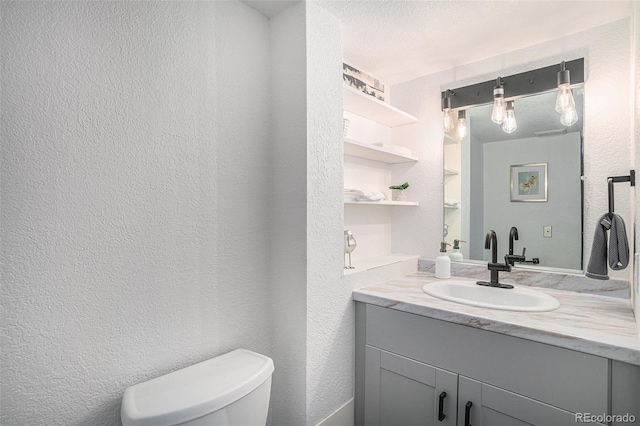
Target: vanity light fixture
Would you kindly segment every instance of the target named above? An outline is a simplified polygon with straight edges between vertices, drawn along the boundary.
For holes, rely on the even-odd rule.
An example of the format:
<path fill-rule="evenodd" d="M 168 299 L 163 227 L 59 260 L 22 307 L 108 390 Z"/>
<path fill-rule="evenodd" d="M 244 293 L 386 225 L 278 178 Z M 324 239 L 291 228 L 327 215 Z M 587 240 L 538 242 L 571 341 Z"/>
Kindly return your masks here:
<path fill-rule="evenodd" d="M 503 81 L 501 77 L 498 77 L 496 81 L 496 85 L 494 86 L 493 95 L 494 102 L 491 116 L 491 120 L 497 124 L 502 124 L 505 118 L 506 114 L 506 107 L 504 99 L 504 92 Z"/>
<path fill-rule="evenodd" d="M 460 110 L 462 111 L 458 111 L 458 123 L 456 131 L 457 139 L 461 140 L 467 135 L 468 129 L 466 123 L 466 111 L 464 110 Z"/>
<path fill-rule="evenodd" d="M 517 128 L 517 124 L 515 116 L 514 107 L 514 101 L 506 101 L 506 112 L 502 127 L 503 131 L 509 134 L 514 132 Z"/>
<path fill-rule="evenodd" d="M 450 132 L 455 124 L 451 116 L 451 110 L 458 111 L 475 106 L 493 103 L 491 119 L 494 123 L 503 124 L 507 116 L 506 99 L 513 100 L 525 96 L 558 90 L 556 109 L 561 115 L 561 123 L 565 126 L 570 126 L 576 123 L 579 119 L 572 92 L 571 85 L 579 85 L 585 83 L 584 57 L 560 63 L 560 73 L 557 63 L 549 66 L 478 83 L 441 92 L 444 116 L 445 131 Z M 506 128 L 511 128 L 510 123 Z"/>
<path fill-rule="evenodd" d="M 445 133 L 447 133 L 453 130 L 455 126 L 453 118 L 451 114 L 451 95 L 454 93 L 447 89 L 444 93 L 442 100 L 443 118 L 443 129 Z"/>

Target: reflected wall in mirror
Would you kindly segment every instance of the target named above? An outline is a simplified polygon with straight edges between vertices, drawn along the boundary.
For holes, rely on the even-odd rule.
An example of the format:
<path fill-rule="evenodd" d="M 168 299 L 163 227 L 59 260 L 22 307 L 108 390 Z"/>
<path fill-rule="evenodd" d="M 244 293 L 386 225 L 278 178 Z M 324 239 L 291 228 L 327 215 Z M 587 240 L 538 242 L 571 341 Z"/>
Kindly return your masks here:
<path fill-rule="evenodd" d="M 555 111 L 556 91 L 515 99 L 516 130 L 509 134 L 491 120 L 491 105 L 482 105 L 466 109 L 467 135 L 458 141 L 454 131 L 445 135 L 444 146 L 444 223 L 449 226 L 445 240 L 452 244 L 456 240 L 467 241 L 459 246 L 465 260 L 489 261 L 490 251 L 483 249 L 486 231 L 492 229 L 497 232 L 499 262 L 512 249 L 515 255 L 525 255 L 525 261 L 515 262 L 515 266 L 532 266 L 547 269 L 583 270 L 583 172 L 582 139 L 584 94 L 582 86 L 573 89 L 579 121 L 568 127 L 560 124 L 560 115 Z M 533 167 L 522 168 L 521 176 L 527 178 L 523 185 L 512 187 L 512 166 L 546 164 L 546 179 Z M 516 227 L 518 239 L 510 238 L 510 229 Z M 547 196 L 545 201 L 542 194 L 545 184 Z"/>

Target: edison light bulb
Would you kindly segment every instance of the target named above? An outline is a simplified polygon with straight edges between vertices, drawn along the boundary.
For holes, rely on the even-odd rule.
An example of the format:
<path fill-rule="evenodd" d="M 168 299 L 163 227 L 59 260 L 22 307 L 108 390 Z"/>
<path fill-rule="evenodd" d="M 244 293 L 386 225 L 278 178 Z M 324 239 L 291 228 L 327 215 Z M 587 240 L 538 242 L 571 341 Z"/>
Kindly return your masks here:
<path fill-rule="evenodd" d="M 561 113 L 564 111 L 571 109 L 575 109 L 575 102 L 572 93 L 571 89 L 569 88 L 569 84 L 563 84 L 558 87 L 558 92 L 556 100 L 556 104 L 555 108 L 557 112 Z"/>
<path fill-rule="evenodd" d="M 466 112 L 464 111 L 459 111 L 458 114 L 458 123 L 456 131 L 456 135 L 459 140 L 461 140 L 467 135 L 468 129 L 466 123 Z"/>
<path fill-rule="evenodd" d="M 443 128 L 445 133 L 447 133 L 454 129 L 455 126 L 454 121 L 451 115 L 451 99 L 449 93 L 453 93 L 448 90 L 444 92 L 444 96 L 442 99 L 443 121 Z"/>
<path fill-rule="evenodd" d="M 443 112 L 443 128 L 445 132 L 449 132 L 454 129 L 455 126 L 454 121 L 451 115 L 451 111 L 450 108 L 445 108 Z"/>
<path fill-rule="evenodd" d="M 513 133 L 517 128 L 517 124 L 514 111 L 514 103 L 515 102 L 511 101 L 507 103 L 506 108 L 506 112 L 505 117 L 502 128 L 504 132 L 509 133 Z"/>
<path fill-rule="evenodd" d="M 494 86 L 494 102 L 491 116 L 491 120 L 496 124 L 500 124 L 504 121 L 506 113 L 506 109 L 504 99 L 504 90 L 502 86 Z"/>
<path fill-rule="evenodd" d="M 576 123 L 578 119 L 577 112 L 575 108 L 571 108 L 565 110 L 561 112 L 561 116 L 560 120 L 561 124 L 565 125 L 566 126 L 570 126 Z"/>

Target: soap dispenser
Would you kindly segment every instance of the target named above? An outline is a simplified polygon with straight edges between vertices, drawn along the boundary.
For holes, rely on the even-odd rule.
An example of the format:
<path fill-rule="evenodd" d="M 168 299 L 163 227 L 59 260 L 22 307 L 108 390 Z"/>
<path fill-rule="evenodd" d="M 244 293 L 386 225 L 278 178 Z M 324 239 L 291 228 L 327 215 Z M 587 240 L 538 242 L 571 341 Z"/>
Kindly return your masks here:
<path fill-rule="evenodd" d="M 450 272 L 451 260 L 446 252 L 448 243 L 444 242 L 441 242 L 440 255 L 436 257 L 435 262 L 435 278 L 446 279 L 450 278 Z"/>
<path fill-rule="evenodd" d="M 452 252 L 448 253 L 449 258 L 453 261 L 462 261 L 463 259 L 463 255 L 460 251 L 460 246 L 458 245 L 462 242 L 466 242 L 465 243 L 467 242 L 463 240 L 454 239 L 454 243 L 452 248 Z"/>

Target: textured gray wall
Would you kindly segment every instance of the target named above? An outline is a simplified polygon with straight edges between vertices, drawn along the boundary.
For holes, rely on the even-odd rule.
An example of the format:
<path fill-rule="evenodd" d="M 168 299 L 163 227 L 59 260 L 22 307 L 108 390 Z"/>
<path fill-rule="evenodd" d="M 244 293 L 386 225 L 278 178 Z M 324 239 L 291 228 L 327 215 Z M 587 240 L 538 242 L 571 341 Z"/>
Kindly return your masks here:
<path fill-rule="evenodd" d="M 120 398 L 125 387 L 241 346 L 270 355 L 271 346 L 268 299 L 268 210 L 269 54 L 268 19 L 239 2 L 2 2 L 0 39 L 2 43 L 2 377 L 1 424 L 6 425 L 87 425 L 120 424 Z"/>

